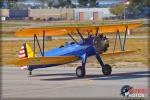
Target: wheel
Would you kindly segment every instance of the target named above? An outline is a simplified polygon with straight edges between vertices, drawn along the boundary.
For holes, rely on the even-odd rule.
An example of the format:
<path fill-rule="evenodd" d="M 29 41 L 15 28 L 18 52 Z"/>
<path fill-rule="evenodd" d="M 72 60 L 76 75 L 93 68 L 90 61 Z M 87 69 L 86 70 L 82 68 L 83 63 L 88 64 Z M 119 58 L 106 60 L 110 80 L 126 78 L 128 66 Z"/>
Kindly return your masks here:
<path fill-rule="evenodd" d="M 110 65 L 106 64 L 105 65 L 103 69 L 102 67 L 102 71 L 104 75 L 111 75 L 112 69 Z"/>
<path fill-rule="evenodd" d="M 28 75 L 29 73 L 30 77 L 32 75 L 32 71 L 29 71 Z"/>
<path fill-rule="evenodd" d="M 32 74 L 32 70 L 33 70 L 31 66 L 28 66 L 28 75 L 31 76 Z"/>
<path fill-rule="evenodd" d="M 80 78 L 85 76 L 85 68 L 84 68 L 81 66 L 80 66 L 76 68 L 76 76 Z"/>

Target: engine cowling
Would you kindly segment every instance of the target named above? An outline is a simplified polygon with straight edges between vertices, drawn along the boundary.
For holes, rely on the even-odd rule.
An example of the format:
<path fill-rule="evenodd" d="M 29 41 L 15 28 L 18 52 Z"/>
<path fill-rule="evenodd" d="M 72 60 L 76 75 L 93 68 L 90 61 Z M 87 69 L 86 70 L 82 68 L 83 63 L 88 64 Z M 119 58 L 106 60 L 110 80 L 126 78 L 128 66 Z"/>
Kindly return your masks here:
<path fill-rule="evenodd" d="M 107 51 L 109 46 L 109 42 L 108 38 L 105 37 L 107 36 L 100 35 L 98 36 L 96 36 L 93 40 L 93 45 L 96 51 L 96 52 L 101 54 Z"/>

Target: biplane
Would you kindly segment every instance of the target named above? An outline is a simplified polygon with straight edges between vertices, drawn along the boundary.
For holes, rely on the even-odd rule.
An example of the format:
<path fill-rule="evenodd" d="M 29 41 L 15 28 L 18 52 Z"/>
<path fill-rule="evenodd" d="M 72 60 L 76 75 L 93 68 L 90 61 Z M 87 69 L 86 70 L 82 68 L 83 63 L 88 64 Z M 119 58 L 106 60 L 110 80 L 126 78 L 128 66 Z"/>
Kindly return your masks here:
<path fill-rule="evenodd" d="M 106 75 L 111 75 L 112 69 L 110 65 L 109 64 L 105 64 L 101 57 L 104 55 L 109 55 L 124 54 L 133 52 L 135 51 L 129 50 L 125 50 L 125 46 L 127 33 L 127 30 L 135 28 L 140 26 L 142 24 L 138 23 L 130 23 L 128 24 L 121 24 L 109 25 L 93 26 L 89 26 L 71 27 L 73 26 L 67 27 L 57 27 L 37 28 L 28 28 L 19 30 L 16 32 L 16 36 L 33 36 L 34 47 L 32 51 L 31 46 L 30 48 L 29 44 L 25 43 L 21 46 L 20 52 L 19 59 L 11 61 L 10 63 L 19 66 L 23 66 L 20 68 L 26 69 L 29 71 L 29 75 L 32 75 L 32 72 L 34 69 L 43 68 L 62 65 L 74 62 L 78 60 L 81 60 L 81 66 L 76 67 L 76 76 L 79 77 L 84 77 L 86 74 L 86 70 L 85 65 L 86 67 L 87 58 L 91 56 L 95 56 L 101 66 L 103 74 Z M 72 42 L 68 42 L 68 43 L 62 46 L 51 49 L 52 50 L 45 51 L 45 37 L 48 36 L 66 36 L 68 35 L 72 40 Z M 106 34 L 115 34 L 114 43 L 114 47 L 112 52 L 105 52 L 108 50 L 109 44 L 109 39 L 104 35 Z M 117 38 L 119 38 L 120 46 L 120 50 L 118 51 L 115 50 L 116 46 L 116 42 Z M 73 37 L 73 33 L 74 34 L 78 35 L 81 39 L 78 41 Z M 36 55 L 35 53 L 36 51 L 36 47 L 37 45 L 40 51 L 40 54 Z M 42 44 L 41 46 L 38 39 L 39 35 L 41 37 L 42 35 Z M 124 34 L 124 38 L 122 39 L 120 33 Z M 87 35 L 86 37 L 84 36 Z"/>

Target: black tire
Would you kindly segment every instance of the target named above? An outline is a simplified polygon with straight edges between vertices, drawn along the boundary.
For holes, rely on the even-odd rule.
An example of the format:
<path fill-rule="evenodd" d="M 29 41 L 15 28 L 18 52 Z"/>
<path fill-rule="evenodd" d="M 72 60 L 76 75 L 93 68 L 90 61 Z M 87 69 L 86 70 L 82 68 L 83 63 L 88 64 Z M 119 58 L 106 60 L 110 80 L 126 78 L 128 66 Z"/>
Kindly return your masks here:
<path fill-rule="evenodd" d="M 79 78 L 81 78 L 85 76 L 85 68 L 84 68 L 81 66 L 80 66 L 76 68 L 76 76 Z"/>
<path fill-rule="evenodd" d="M 103 74 L 107 76 L 110 75 L 111 75 L 112 69 L 110 65 L 106 64 L 105 65 L 103 69 L 102 67 L 102 70 Z"/>
<path fill-rule="evenodd" d="M 32 71 L 29 71 L 28 75 L 31 76 L 32 75 Z"/>

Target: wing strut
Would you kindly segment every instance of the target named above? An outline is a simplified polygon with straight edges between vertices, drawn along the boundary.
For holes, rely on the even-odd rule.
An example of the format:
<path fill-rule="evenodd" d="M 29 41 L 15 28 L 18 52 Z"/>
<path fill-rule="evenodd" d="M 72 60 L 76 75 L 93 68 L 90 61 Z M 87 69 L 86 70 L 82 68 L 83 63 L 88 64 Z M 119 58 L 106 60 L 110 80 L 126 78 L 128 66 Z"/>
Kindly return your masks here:
<path fill-rule="evenodd" d="M 77 32 L 83 41 L 84 41 L 84 39 L 82 35 L 79 30 L 80 29 L 76 29 L 77 31 Z"/>
<path fill-rule="evenodd" d="M 125 49 L 126 38 L 128 27 L 128 26 L 126 26 L 126 29 L 124 34 L 124 38 L 123 47 L 122 48 L 124 52 Z"/>
<path fill-rule="evenodd" d="M 114 45 L 113 52 L 115 52 L 116 46 L 117 37 L 119 37 L 120 47 L 121 51 L 123 51 L 123 50 L 122 46 L 123 48 L 122 44 L 122 40 L 121 39 L 119 30 L 117 30 L 116 35 L 114 39 Z"/>
<path fill-rule="evenodd" d="M 40 50 L 41 55 L 44 56 L 44 52 L 45 44 L 44 46 L 45 42 L 44 44 L 45 38 L 45 29 L 43 32 L 43 38 L 42 42 L 43 40 L 43 45 L 42 50 L 38 39 L 38 38 L 36 34 L 34 34 L 34 58 L 35 56 L 36 43 L 36 41 Z"/>
<path fill-rule="evenodd" d="M 41 48 L 38 40 L 38 38 L 36 34 L 34 35 L 34 40 L 36 40 L 34 42 L 36 41 L 40 50 L 41 55 L 43 55 L 41 47 Z M 37 47 L 34 45 L 34 47 Z M 35 48 L 34 48 L 35 51 Z M 35 43 L 34 43 L 35 44 Z M 35 53 L 35 52 L 34 53 Z"/>
<path fill-rule="evenodd" d="M 43 30 L 43 55 L 44 57 L 44 52 L 45 50 L 44 51 L 45 46 L 45 42 L 44 44 L 45 40 L 45 30 Z"/>
<path fill-rule="evenodd" d="M 119 30 L 117 32 L 119 38 L 120 46 L 121 51 L 123 51 L 123 47 L 122 49 L 123 45 L 122 47 L 122 42 Z"/>
<path fill-rule="evenodd" d="M 78 44 L 78 42 L 70 35 L 72 34 L 68 34 L 68 35 L 74 42 Z"/>
<path fill-rule="evenodd" d="M 97 26 L 96 31 L 95 38 L 98 34 L 99 28 Z"/>
<path fill-rule="evenodd" d="M 122 42 L 119 30 L 117 30 L 116 35 L 114 39 L 114 44 L 113 53 L 115 51 L 116 47 L 117 35 L 119 37 L 120 47 L 121 51 L 125 51 L 125 48 L 126 38 L 128 27 L 127 25 L 126 28 L 124 35 L 124 40 Z"/>
<path fill-rule="evenodd" d="M 34 51 L 34 58 L 35 56 L 35 51 L 36 43 L 35 45 L 36 38 L 35 40 L 36 34 L 34 34 L 34 48 L 33 53 Z"/>
<path fill-rule="evenodd" d="M 117 32 L 116 35 L 114 39 L 114 43 L 113 52 L 115 52 L 116 46 L 117 36 Z"/>

